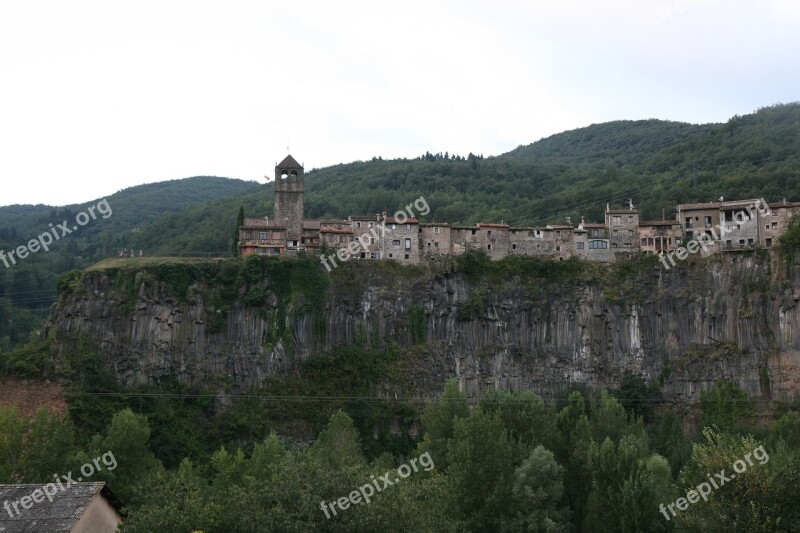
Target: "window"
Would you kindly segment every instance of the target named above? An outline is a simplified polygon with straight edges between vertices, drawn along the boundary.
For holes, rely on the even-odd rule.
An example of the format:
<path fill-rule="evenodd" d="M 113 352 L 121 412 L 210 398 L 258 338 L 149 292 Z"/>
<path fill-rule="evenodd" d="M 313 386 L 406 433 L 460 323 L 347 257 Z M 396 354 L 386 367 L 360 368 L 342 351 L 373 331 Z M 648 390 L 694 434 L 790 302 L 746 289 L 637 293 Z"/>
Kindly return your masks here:
<path fill-rule="evenodd" d="M 560 251 L 561 250 L 560 246 L 556 246 L 556 251 Z"/>
<path fill-rule="evenodd" d="M 373 237 L 374 238 L 370 238 L 370 242 L 371 244 L 375 244 L 375 238 Z"/>
<path fill-rule="evenodd" d="M 556 235 L 559 236 L 561 235 L 561 231 L 560 230 L 556 230 Z"/>
<path fill-rule="evenodd" d="M 608 243 L 604 241 L 600 240 L 592 240 L 588 242 L 588 248 L 591 249 L 607 249 L 608 247 Z M 581 244 L 583 243 L 578 243 Z"/>
<path fill-rule="evenodd" d="M 692 224 L 693 222 L 691 217 L 686 217 L 685 222 L 685 226 L 687 229 L 692 228 Z"/>
<path fill-rule="evenodd" d="M 766 226 L 765 224 L 765 229 L 768 230 L 770 229 L 770 225 L 768 223 Z"/>
<path fill-rule="evenodd" d="M 391 254 L 388 254 L 389 259 L 390 258 L 393 258 L 393 254 L 389 253 Z"/>
<path fill-rule="evenodd" d="M 356 226 L 357 228 L 361 228 L 361 222 L 356 222 Z"/>
<path fill-rule="evenodd" d="M 576 248 L 580 250 L 584 249 L 584 243 L 582 242 L 577 242 L 576 244 Z"/>
<path fill-rule="evenodd" d="M 616 249 L 617 247 L 617 243 L 615 242 L 613 243 L 612 244 L 612 248 Z"/>
<path fill-rule="evenodd" d="M 678 237 L 676 237 L 675 242 L 676 245 L 681 245 L 682 243 L 682 239 Z"/>
<path fill-rule="evenodd" d="M 611 216 L 611 225 L 614 226 L 620 226 L 621 224 L 621 217 L 619 216 Z"/>
<path fill-rule="evenodd" d="M 410 238 L 406 238 L 405 241 L 405 248 L 406 250 L 410 250 L 411 248 L 411 240 Z"/>
<path fill-rule="evenodd" d="M 711 217 L 703 217 L 703 219 L 705 222 L 707 228 L 710 228 L 711 226 Z"/>
<path fill-rule="evenodd" d="M 517 245 L 516 244 L 512 244 L 512 249 L 514 249 L 514 251 L 517 247 Z"/>
<path fill-rule="evenodd" d="M 477 230 L 475 229 L 473 229 L 472 228 L 471 233 L 473 236 L 477 234 Z"/>
<path fill-rule="evenodd" d="M 400 246 L 401 243 L 400 240 L 393 240 L 392 243 L 393 246 Z"/>
<path fill-rule="evenodd" d="M 628 230 L 628 235 L 629 237 L 633 237 L 634 235 L 634 231 L 632 230 Z"/>
<path fill-rule="evenodd" d="M 437 248 L 438 248 L 438 241 L 436 242 L 434 242 L 434 247 Z"/>
<path fill-rule="evenodd" d="M 598 237 L 599 235 L 599 231 L 596 229 L 592 229 L 590 232 L 590 236 L 593 237 Z"/>
<path fill-rule="evenodd" d="M 407 223 L 406 226 L 406 230 L 410 230 L 411 229 L 411 225 Z"/>
<path fill-rule="evenodd" d="M 766 238 L 765 244 L 767 248 L 772 246 L 772 238 Z"/>
<path fill-rule="evenodd" d="M 246 239 L 248 240 L 252 240 L 253 238 L 253 232 L 251 231 L 247 231 L 246 234 Z"/>
<path fill-rule="evenodd" d="M 492 245 L 490 243 L 489 245 L 488 243 L 487 248 L 490 252 L 492 248 L 491 249 Z"/>
<path fill-rule="evenodd" d="M 391 224 L 391 229 L 394 230 L 396 229 L 396 224 Z"/>
<path fill-rule="evenodd" d="M 369 222 L 368 225 L 369 228 L 373 228 L 373 223 L 371 222 Z"/>
<path fill-rule="evenodd" d="M 777 229 L 778 225 L 777 222 L 772 222 L 772 228 L 773 230 Z"/>
<path fill-rule="evenodd" d="M 372 252 L 371 257 L 373 259 L 380 259 L 380 253 L 378 252 Z"/>
<path fill-rule="evenodd" d="M 432 247 L 431 246 L 431 242 L 428 242 L 427 245 L 428 248 Z"/>
<path fill-rule="evenodd" d="M 366 259 L 367 257 L 367 252 L 361 252 L 361 259 Z"/>
<path fill-rule="evenodd" d="M 487 235 L 491 236 L 491 230 L 488 230 L 487 233 Z"/>
<path fill-rule="evenodd" d="M 633 215 L 628 215 L 627 220 L 628 223 L 633 223 L 634 219 Z"/>
<path fill-rule="evenodd" d="M 409 259 L 409 254 L 405 254 L 404 257 L 406 260 Z"/>
<path fill-rule="evenodd" d="M 631 247 L 631 243 L 624 243 L 624 247 L 630 249 Z"/>
<path fill-rule="evenodd" d="M 641 241 L 641 246 L 646 246 L 647 244 L 647 240 L 646 238 L 642 238 Z"/>
<path fill-rule="evenodd" d="M 434 227 L 433 229 L 433 233 L 435 234 L 439 234 L 439 227 Z"/>
<path fill-rule="evenodd" d="M 614 237 L 618 237 L 619 235 L 619 231 L 617 230 L 613 230 L 612 232 L 612 236 Z"/>

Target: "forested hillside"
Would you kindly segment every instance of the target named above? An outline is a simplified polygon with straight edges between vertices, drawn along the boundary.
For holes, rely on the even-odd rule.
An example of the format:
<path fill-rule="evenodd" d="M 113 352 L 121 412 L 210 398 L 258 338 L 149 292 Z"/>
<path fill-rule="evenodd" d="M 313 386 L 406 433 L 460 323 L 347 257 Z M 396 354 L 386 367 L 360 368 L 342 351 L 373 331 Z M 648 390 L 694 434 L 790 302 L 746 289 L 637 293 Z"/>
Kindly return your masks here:
<path fill-rule="evenodd" d="M 55 296 L 56 280 L 58 274 L 71 269 L 82 268 L 112 255 L 118 250 L 133 246 L 133 237 L 167 213 L 174 213 L 227 196 L 240 194 L 258 188 L 251 182 L 215 177 L 195 177 L 132 187 L 106 197 L 112 213 L 106 218 L 99 217 L 61 240 L 53 243 L 49 252 L 40 251 L 7 268 L 0 264 L 0 351 L 28 339 L 28 333 L 40 327 Z M 72 225 L 76 215 L 100 199 L 63 207 L 19 205 L 0 207 L 0 250 L 12 250 L 49 230 L 49 224 L 57 225 L 66 220 Z M 188 231 L 184 237 L 191 239 L 193 234 Z M 232 213 L 231 224 L 235 219 L 236 213 Z"/>

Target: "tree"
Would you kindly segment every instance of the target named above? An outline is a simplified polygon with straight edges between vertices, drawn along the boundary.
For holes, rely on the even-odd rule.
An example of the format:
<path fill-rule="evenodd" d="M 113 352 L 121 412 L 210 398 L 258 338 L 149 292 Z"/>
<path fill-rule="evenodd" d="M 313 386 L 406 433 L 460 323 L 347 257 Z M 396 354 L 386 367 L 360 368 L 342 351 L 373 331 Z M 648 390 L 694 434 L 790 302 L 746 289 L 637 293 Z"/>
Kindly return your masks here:
<path fill-rule="evenodd" d="M 233 233 L 232 248 L 231 250 L 234 257 L 237 257 L 239 254 L 239 248 L 238 244 L 240 239 L 240 229 L 244 224 L 245 220 L 244 207 L 240 206 L 237 218 L 235 227 Z"/>
<path fill-rule="evenodd" d="M 452 483 L 452 498 L 451 507 L 455 512 L 457 518 L 465 520 L 469 530 L 482 531 L 498 529 L 504 520 L 510 520 L 514 513 L 511 495 L 512 477 L 520 451 L 518 447 L 509 436 L 507 430 L 499 418 L 476 408 L 469 418 L 455 418 L 453 437 L 448 443 L 448 474 Z"/>
<path fill-rule="evenodd" d="M 450 378 L 445 384 L 442 396 L 435 402 L 428 403 L 422 416 L 422 421 L 426 431 L 422 442 L 419 447 L 420 453 L 429 451 L 437 467 L 443 472 L 447 467 L 447 457 L 448 441 L 453 435 L 455 420 L 459 418 L 465 418 L 469 416 L 469 408 L 466 395 L 459 390 L 458 381 Z"/>
<path fill-rule="evenodd" d="M 569 531 L 569 508 L 562 505 L 562 497 L 564 492 L 563 475 L 564 469 L 556 462 L 554 454 L 539 444 L 514 472 L 512 494 L 517 509 L 516 516 L 511 520 L 509 530 L 516 531 L 556 532 Z"/>

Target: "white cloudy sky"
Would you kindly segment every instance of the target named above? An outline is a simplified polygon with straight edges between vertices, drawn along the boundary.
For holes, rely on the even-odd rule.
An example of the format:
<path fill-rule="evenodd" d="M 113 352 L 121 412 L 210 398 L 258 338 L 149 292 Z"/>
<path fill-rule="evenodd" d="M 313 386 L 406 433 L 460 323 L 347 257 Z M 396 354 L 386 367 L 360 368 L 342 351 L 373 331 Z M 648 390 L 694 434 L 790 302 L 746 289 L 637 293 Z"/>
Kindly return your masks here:
<path fill-rule="evenodd" d="M 288 148 L 307 169 L 374 157 L 414 157 L 426 151 L 494 155 L 564 130 L 615 119 L 659 118 L 692 122 L 719 122 L 769 104 L 800 100 L 800 2 L 793 0 L 693 0 L 363 1 L 221 1 L 6 0 L 0 4 L 0 203 L 81 203 L 138 184 L 197 175 L 215 175 L 262 181 Z"/>

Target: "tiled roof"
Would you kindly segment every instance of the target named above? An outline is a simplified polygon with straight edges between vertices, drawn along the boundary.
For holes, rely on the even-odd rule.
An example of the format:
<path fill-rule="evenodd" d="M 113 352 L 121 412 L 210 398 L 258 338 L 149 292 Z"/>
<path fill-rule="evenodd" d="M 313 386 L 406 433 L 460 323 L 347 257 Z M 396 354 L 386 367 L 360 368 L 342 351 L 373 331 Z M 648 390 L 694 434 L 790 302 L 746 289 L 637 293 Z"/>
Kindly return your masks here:
<path fill-rule="evenodd" d="M 681 224 L 678 220 L 653 220 L 651 221 L 640 221 L 639 224 L 640 227 L 647 226 L 680 226 Z"/>
<path fill-rule="evenodd" d="M 450 223 L 420 223 L 421 228 L 422 227 L 450 227 Z"/>
<path fill-rule="evenodd" d="M 583 226 L 584 228 L 597 229 L 602 229 L 606 228 L 605 224 L 603 223 L 584 223 Z"/>
<path fill-rule="evenodd" d="M 386 223 L 405 224 L 418 224 L 418 220 L 415 218 L 409 218 L 404 221 L 400 221 L 392 217 L 387 217 L 385 220 Z"/>
<path fill-rule="evenodd" d="M 327 228 L 323 228 L 319 230 L 322 233 L 329 233 L 348 234 L 352 234 L 354 230 L 350 229 L 339 229 Z"/>
<path fill-rule="evenodd" d="M 780 208 L 789 208 L 800 207 L 800 202 L 799 202 L 791 201 L 793 202 L 788 202 L 784 203 L 782 202 L 768 203 L 769 208 L 773 209 Z"/>
<path fill-rule="evenodd" d="M 40 502 L 33 502 L 31 508 L 25 509 L 18 504 L 19 513 L 11 516 L 4 508 L 0 514 L 0 532 L 5 533 L 52 532 L 58 533 L 71 531 L 93 499 L 100 493 L 119 512 L 123 506 L 103 482 L 93 482 L 91 483 L 75 483 L 65 490 L 59 490 L 52 496 L 52 501 L 46 497 Z M 44 492 L 45 484 L 17 484 L 15 485 L 0 485 L 0 501 L 8 501 L 10 504 L 24 497 L 30 497 L 33 492 L 37 490 Z"/>
<path fill-rule="evenodd" d="M 493 228 L 491 227 L 498 228 L 509 228 L 508 224 L 487 223 L 478 223 L 477 226 L 480 227 L 486 227 Z"/>
<path fill-rule="evenodd" d="M 285 227 L 276 225 L 274 220 L 269 220 L 261 218 L 246 218 L 244 222 L 243 227 L 248 228 L 260 228 L 281 229 L 285 229 Z"/>
<path fill-rule="evenodd" d="M 677 209 L 682 211 L 700 209 L 716 209 L 720 207 L 720 202 L 708 202 L 704 203 L 678 204 Z"/>
<path fill-rule="evenodd" d="M 303 168 L 291 155 L 287 155 L 277 166 L 280 168 L 297 169 L 301 169 Z"/>
<path fill-rule="evenodd" d="M 319 220 L 303 220 L 302 227 L 303 225 L 303 229 L 308 229 L 319 230 L 321 226 L 321 221 Z"/>

